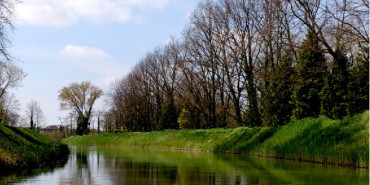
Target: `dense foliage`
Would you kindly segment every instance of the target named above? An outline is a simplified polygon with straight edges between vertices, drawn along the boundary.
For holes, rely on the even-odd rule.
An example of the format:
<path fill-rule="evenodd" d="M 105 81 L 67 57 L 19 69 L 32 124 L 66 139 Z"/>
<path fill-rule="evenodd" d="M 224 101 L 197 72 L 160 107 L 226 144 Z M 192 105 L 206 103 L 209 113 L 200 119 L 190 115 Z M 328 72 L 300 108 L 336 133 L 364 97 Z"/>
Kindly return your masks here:
<path fill-rule="evenodd" d="M 301 49 L 295 66 L 296 72 L 294 76 L 294 84 L 292 96 L 292 103 L 294 107 L 293 110 L 292 115 L 294 119 L 301 119 L 305 117 L 317 117 L 320 113 L 321 102 L 321 98 L 319 94 L 323 88 L 326 71 L 326 61 L 322 52 L 320 52 L 320 47 L 316 36 L 309 32 L 307 38 L 304 42 Z"/>
<path fill-rule="evenodd" d="M 367 1 L 356 0 L 352 1 L 308 0 L 286 1 L 231 0 L 208 0 L 200 3 L 190 17 L 190 22 L 184 31 L 181 39 L 171 41 L 163 47 L 159 47 L 148 53 L 130 73 L 113 85 L 110 95 L 111 108 L 106 114 L 106 126 L 108 130 L 120 129 L 132 131 L 146 131 L 179 128 L 211 128 L 245 126 L 276 125 L 288 124 L 291 120 L 313 117 L 323 114 L 331 118 L 342 118 L 367 110 L 369 99 L 368 71 L 369 55 L 369 19 L 368 15 L 369 5 Z"/>

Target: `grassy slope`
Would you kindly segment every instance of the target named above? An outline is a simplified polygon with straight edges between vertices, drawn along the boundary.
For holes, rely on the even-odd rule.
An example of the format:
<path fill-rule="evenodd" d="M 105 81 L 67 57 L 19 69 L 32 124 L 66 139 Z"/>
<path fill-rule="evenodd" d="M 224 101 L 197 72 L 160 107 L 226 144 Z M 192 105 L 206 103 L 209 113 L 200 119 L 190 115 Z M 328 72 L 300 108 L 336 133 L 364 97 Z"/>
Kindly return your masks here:
<path fill-rule="evenodd" d="M 164 148 L 175 149 L 198 150 L 221 152 L 243 153 L 247 154 L 268 156 L 281 158 L 301 160 L 315 162 L 367 167 L 369 162 L 369 111 L 341 121 L 330 119 L 322 116 L 317 118 L 309 118 L 291 123 L 284 126 L 272 128 L 268 127 L 225 129 L 195 130 L 169 130 L 144 133 L 137 132 L 135 133 L 105 134 L 90 136 L 69 137 L 63 141 L 68 144 L 103 145 L 112 145 L 132 147 Z"/>
<path fill-rule="evenodd" d="M 12 170 L 39 167 L 45 166 L 52 162 L 52 161 L 56 161 L 61 158 L 64 158 L 68 155 L 69 151 L 67 146 L 63 144 L 53 142 L 33 130 L 22 128 L 15 127 L 11 127 L 0 125 L 0 170 Z"/>

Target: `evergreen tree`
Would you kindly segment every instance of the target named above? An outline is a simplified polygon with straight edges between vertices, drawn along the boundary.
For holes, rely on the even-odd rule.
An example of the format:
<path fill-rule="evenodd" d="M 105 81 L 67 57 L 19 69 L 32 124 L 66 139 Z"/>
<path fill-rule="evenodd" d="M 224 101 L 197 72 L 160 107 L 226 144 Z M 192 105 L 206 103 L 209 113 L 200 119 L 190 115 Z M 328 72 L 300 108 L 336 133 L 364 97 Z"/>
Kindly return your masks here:
<path fill-rule="evenodd" d="M 349 81 L 348 85 L 349 97 L 349 106 L 347 111 L 349 115 L 357 114 L 369 109 L 369 65 L 368 56 L 364 56 L 363 54 L 359 54 L 356 58 L 355 62 L 356 62 L 354 66 L 353 67 L 349 69 Z M 370 48 L 366 47 L 362 49 L 366 51 L 363 52 L 369 54 L 369 49 Z"/>
<path fill-rule="evenodd" d="M 79 135 L 88 134 L 90 130 L 89 131 L 88 125 L 89 127 L 89 119 L 81 115 L 79 117 L 78 115 L 77 122 L 76 134 Z"/>
<path fill-rule="evenodd" d="M 333 62 L 332 72 L 328 76 L 326 80 L 325 86 L 323 87 L 321 95 L 322 95 L 322 103 L 321 105 L 322 113 L 331 118 L 336 119 L 340 119 L 347 115 L 348 115 L 349 105 L 348 81 L 349 74 L 348 73 L 348 61 L 347 57 L 343 54 L 339 48 L 336 51 L 336 56 Z"/>
<path fill-rule="evenodd" d="M 159 121 L 160 129 L 178 129 L 179 127 L 177 121 L 177 111 L 175 105 L 174 97 L 173 97 L 172 93 L 169 93 L 164 101 L 161 106 L 161 113 Z"/>
<path fill-rule="evenodd" d="M 292 110 L 292 106 L 289 102 L 291 101 L 292 90 L 293 84 L 292 78 L 293 72 L 292 61 L 292 57 L 286 56 L 281 58 L 278 64 L 274 69 L 274 72 L 270 75 L 268 80 L 269 86 L 264 90 L 264 94 L 261 100 L 261 108 L 263 123 L 265 125 L 274 126 L 281 125 L 289 123 L 291 116 Z"/>
<path fill-rule="evenodd" d="M 301 50 L 299 52 L 299 56 L 296 63 L 295 70 L 294 81 L 295 83 L 292 94 L 292 99 L 291 103 L 293 106 L 292 119 L 301 119 L 305 117 L 315 117 L 320 114 L 320 110 L 321 102 L 320 93 L 324 84 L 324 77 L 326 73 L 326 61 L 324 56 L 321 51 L 320 46 L 318 40 L 313 33 L 309 32 L 305 41 L 302 46 Z"/>

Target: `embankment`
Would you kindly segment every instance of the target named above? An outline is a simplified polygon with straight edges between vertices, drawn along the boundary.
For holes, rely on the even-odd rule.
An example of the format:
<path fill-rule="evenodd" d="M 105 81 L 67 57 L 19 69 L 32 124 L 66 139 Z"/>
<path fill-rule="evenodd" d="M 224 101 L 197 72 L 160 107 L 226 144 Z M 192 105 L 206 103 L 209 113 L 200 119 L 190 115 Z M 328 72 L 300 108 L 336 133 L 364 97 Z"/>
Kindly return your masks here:
<path fill-rule="evenodd" d="M 89 136 L 78 136 L 67 138 L 63 142 L 68 144 L 91 145 L 114 145 L 124 147 L 133 147 L 154 148 L 180 150 L 190 150 L 237 153 L 270 157 L 295 160 L 329 164 L 335 164 L 344 166 L 365 167 L 369 167 L 369 110 L 363 113 L 344 120 L 332 120 L 323 116 L 316 118 L 309 118 L 278 127 L 264 127 L 248 128 L 244 127 L 233 129 L 186 130 L 171 130 L 157 131 L 145 133 L 139 132 L 129 132 L 114 134 L 104 134 Z"/>
<path fill-rule="evenodd" d="M 22 170 L 41 167 L 45 167 L 53 164 L 57 162 L 62 161 L 67 159 L 69 153 L 69 149 L 65 144 L 53 142 L 35 131 L 30 129 L 15 127 L 9 127 L 4 125 L 0 125 L 0 171 L 5 171 L 9 172 L 17 170 Z"/>

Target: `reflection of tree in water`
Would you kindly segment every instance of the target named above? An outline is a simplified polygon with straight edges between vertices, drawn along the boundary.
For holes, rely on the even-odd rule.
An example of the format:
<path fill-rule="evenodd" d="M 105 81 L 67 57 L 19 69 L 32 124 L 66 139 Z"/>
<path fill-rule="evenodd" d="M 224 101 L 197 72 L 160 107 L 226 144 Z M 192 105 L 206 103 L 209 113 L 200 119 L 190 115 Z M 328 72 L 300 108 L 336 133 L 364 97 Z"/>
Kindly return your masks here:
<path fill-rule="evenodd" d="M 87 156 L 88 155 L 81 152 L 77 152 L 76 154 L 77 158 L 77 165 L 79 169 L 88 166 Z"/>
<path fill-rule="evenodd" d="M 80 151 L 76 153 L 77 171 L 76 175 L 77 173 L 76 179 L 74 182 L 77 184 L 92 184 L 92 178 L 89 166 L 88 160 L 89 152 L 84 152 Z"/>
<path fill-rule="evenodd" d="M 317 168 L 317 165 L 277 160 L 242 156 L 218 155 L 199 153 L 138 150 L 113 148 L 112 149 L 88 147 L 80 148 L 81 147 L 73 148 L 68 162 L 63 169 L 56 169 L 54 173 L 41 175 L 40 182 L 54 180 L 59 181 L 59 184 L 68 184 L 72 185 L 89 184 L 120 184 L 139 185 L 143 184 L 158 185 L 176 184 L 178 185 L 209 184 L 213 185 L 277 184 L 368 184 L 368 171 L 365 170 L 364 174 L 359 174 L 349 169 L 325 168 Z M 28 180 L 24 184 L 38 182 L 36 178 Z M 12 182 L 14 177 L 8 177 L 4 182 Z M 5 180 L 0 178 L 0 185 Z"/>
<path fill-rule="evenodd" d="M 259 183 L 258 179 L 248 178 L 248 182 L 246 176 L 237 175 L 233 173 L 223 172 L 218 172 L 207 170 L 202 167 L 194 167 L 188 168 L 175 165 L 167 165 L 160 163 L 153 163 L 139 162 L 127 160 L 106 160 L 105 166 L 109 171 L 114 184 L 128 184 L 133 185 L 148 184 L 152 185 L 167 184 L 175 184 L 184 185 L 203 184 L 226 185 L 242 184 Z"/>
<path fill-rule="evenodd" d="M 177 177 L 177 166 L 171 166 L 163 165 L 155 163 L 146 163 L 130 161 L 122 160 L 116 160 L 106 160 L 105 166 L 110 173 L 114 185 L 115 184 L 124 184 L 137 185 L 146 184 L 150 185 L 169 184 L 175 184 Z"/>
<path fill-rule="evenodd" d="M 249 184 L 244 176 L 237 175 L 233 173 L 224 172 L 206 171 L 201 167 L 196 167 L 198 168 L 188 169 L 179 169 L 179 179 L 177 180 L 177 184 L 185 185 L 200 184 L 221 185 L 235 185 L 237 184 L 242 185 Z"/>
<path fill-rule="evenodd" d="M 0 185 L 14 183 L 21 181 L 25 179 L 32 179 L 32 177 L 36 177 L 41 174 L 46 173 L 51 173 L 55 171 L 56 170 L 64 168 L 67 163 L 67 160 L 63 160 L 58 163 L 44 168 L 28 169 L 21 171 L 14 172 L 0 171 Z"/>
<path fill-rule="evenodd" d="M 170 155 L 167 153 L 153 152 L 124 154 L 123 156 L 111 156 L 105 159 L 105 169 L 112 177 L 114 184 L 177 184 L 181 185 L 200 184 L 230 185 L 239 184 L 273 184 L 290 182 L 279 178 L 280 174 L 271 173 L 270 169 L 278 168 L 273 165 L 277 163 L 259 161 L 254 158 L 249 159 L 244 156 L 236 157 L 213 155 L 190 155 L 193 153 L 184 153 L 181 155 Z M 195 165 L 187 165 L 192 162 Z"/>
<path fill-rule="evenodd" d="M 60 184 L 120 184 L 139 185 L 143 184 L 156 185 L 160 185 L 174 184 L 181 185 L 204 184 L 220 185 L 269 184 L 304 183 L 304 181 L 315 183 L 320 182 L 311 180 L 319 175 L 308 172 L 313 169 L 302 167 L 296 163 L 293 165 L 285 162 L 240 156 L 185 153 L 150 151 L 140 151 L 113 149 L 92 149 L 84 152 L 82 151 L 75 152 L 71 161 L 71 173 L 68 169 L 69 176 L 64 176 L 70 179 L 69 183 L 64 182 Z M 317 178 L 327 177 L 322 175 Z M 338 174 L 338 172 L 331 174 L 334 175 Z"/>
<path fill-rule="evenodd" d="M 83 151 L 81 148 L 79 151 L 73 152 L 70 156 L 69 163 L 67 167 L 66 166 L 68 174 L 63 174 L 60 179 L 59 184 L 63 185 L 67 184 L 74 185 L 89 184 L 93 184 L 93 177 L 92 177 L 90 168 L 89 163 L 89 152 L 87 151 Z"/>

